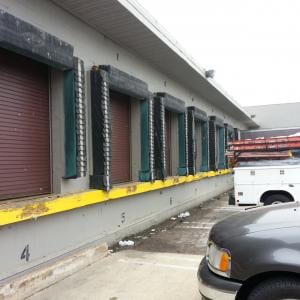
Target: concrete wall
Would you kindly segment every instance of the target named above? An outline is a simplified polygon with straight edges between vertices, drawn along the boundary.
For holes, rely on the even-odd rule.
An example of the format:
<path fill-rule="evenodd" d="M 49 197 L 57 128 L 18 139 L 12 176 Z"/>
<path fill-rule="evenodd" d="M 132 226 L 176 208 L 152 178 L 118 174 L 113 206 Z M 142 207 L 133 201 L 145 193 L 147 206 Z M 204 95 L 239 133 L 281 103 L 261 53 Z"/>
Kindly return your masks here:
<path fill-rule="evenodd" d="M 1 245 L 0 256 L 0 281 L 13 275 L 70 252 L 75 249 L 96 243 L 105 241 L 111 244 L 130 234 L 136 233 L 164 220 L 181 211 L 196 206 L 212 197 L 216 196 L 232 187 L 232 175 L 224 175 L 177 186 L 168 189 L 147 193 L 142 196 L 134 196 L 78 209 L 9 226 L 1 227 L 0 232 L 0 241 Z M 30 257 L 28 262 L 19 258 L 23 250 L 28 244 Z"/>
<path fill-rule="evenodd" d="M 300 127 L 300 120 L 299 116 L 300 106 L 300 101 L 295 103 L 288 103 L 267 105 L 253 106 L 245 107 L 245 110 L 251 115 L 253 115 L 253 120 L 258 123 L 261 129 L 289 128 L 294 127 Z"/>
<path fill-rule="evenodd" d="M 33 220 L 5 226 L 0 228 L 0 279 L 4 279 L 17 273 L 27 270 L 51 259 L 92 243 L 105 240 L 111 243 L 131 233 L 144 229 L 154 223 L 159 222 L 182 210 L 196 205 L 231 188 L 233 178 L 229 175 L 223 175 L 173 187 L 158 191 L 137 195 L 86 207 Z M 179 83 L 173 78 L 167 76 L 132 53 L 58 7 L 48 0 L 0 0 L 0 8 L 60 38 L 73 45 L 75 51 L 74 55 L 84 60 L 86 73 L 86 100 L 88 111 L 88 155 L 89 163 L 88 177 L 71 180 L 62 179 L 64 173 L 64 125 L 63 104 L 62 71 L 51 70 L 51 89 L 50 93 L 52 133 L 52 180 L 54 193 L 72 193 L 86 190 L 89 186 L 89 176 L 92 165 L 89 72 L 93 65 L 108 64 L 116 67 L 147 82 L 152 92 L 166 92 L 185 101 L 186 106 L 192 105 L 206 111 L 208 115 L 216 115 L 234 127 L 244 129 L 244 125 L 225 114 L 210 103 Z M 132 138 L 135 142 L 132 147 L 132 178 L 136 181 L 140 163 L 139 116 L 137 107 L 132 99 Z M 22 251 L 28 245 L 30 253 L 30 261 L 20 259 Z M 178 154 L 178 149 L 174 148 L 173 151 Z"/>

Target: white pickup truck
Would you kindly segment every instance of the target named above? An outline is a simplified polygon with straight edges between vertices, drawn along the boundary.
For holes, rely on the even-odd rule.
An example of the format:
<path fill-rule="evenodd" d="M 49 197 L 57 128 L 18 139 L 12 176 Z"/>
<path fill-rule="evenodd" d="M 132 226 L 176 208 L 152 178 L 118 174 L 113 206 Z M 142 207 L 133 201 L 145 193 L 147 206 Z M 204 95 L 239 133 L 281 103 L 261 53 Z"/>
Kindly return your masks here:
<path fill-rule="evenodd" d="M 267 205 L 300 200 L 300 165 L 279 165 L 277 166 L 256 166 L 238 167 L 234 168 L 234 188 L 235 204 L 238 205 L 260 205 L 258 204 Z"/>

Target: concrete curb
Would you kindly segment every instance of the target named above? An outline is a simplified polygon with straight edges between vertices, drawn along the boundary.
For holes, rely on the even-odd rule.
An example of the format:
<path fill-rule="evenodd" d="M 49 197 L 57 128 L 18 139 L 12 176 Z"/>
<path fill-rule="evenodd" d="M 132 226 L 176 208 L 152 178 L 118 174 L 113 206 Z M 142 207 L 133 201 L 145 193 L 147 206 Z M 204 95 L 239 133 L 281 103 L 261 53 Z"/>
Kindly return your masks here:
<path fill-rule="evenodd" d="M 54 284 L 59 281 L 85 268 L 95 262 L 106 257 L 110 254 L 106 243 L 105 243 L 79 251 L 45 266 L 45 265 L 38 269 L 7 282 L 4 284 L 0 285 L 0 300 L 4 300 L 8 299 L 12 300 L 17 299 L 24 299 L 49 286 Z"/>

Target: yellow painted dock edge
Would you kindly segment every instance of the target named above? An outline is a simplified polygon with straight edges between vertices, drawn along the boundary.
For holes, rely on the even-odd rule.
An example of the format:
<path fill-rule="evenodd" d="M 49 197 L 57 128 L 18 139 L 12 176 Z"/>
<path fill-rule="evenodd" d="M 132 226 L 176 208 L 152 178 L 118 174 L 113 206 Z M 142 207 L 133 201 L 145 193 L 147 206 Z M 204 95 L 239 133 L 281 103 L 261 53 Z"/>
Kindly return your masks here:
<path fill-rule="evenodd" d="M 170 177 L 163 181 L 158 179 L 154 182 L 142 182 L 116 187 L 107 192 L 100 190 L 89 190 L 85 192 L 62 196 L 49 200 L 39 201 L 35 204 L 25 204 L 18 207 L 6 208 L 0 208 L 0 226 L 2 226 L 37 218 L 66 211 L 71 210 L 85 206 L 95 204 L 129 196 L 140 194 L 147 192 L 170 187 L 181 184 L 195 181 L 207 178 L 231 173 L 231 169 L 224 169 L 224 170 L 204 172 L 198 173 L 195 175 Z"/>

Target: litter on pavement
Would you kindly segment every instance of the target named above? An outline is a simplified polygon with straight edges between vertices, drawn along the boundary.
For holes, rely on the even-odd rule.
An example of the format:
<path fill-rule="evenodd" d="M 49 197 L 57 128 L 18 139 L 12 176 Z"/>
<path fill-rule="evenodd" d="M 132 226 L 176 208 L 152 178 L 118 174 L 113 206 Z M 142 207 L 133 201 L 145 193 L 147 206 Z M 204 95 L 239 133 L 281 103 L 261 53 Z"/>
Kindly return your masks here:
<path fill-rule="evenodd" d="M 187 210 L 186 212 L 180 213 L 178 216 L 178 218 L 185 218 L 190 216 L 190 214 Z"/>
<path fill-rule="evenodd" d="M 134 241 L 130 240 L 126 240 L 122 241 L 119 241 L 119 246 L 123 247 L 126 246 L 134 246 Z"/>

